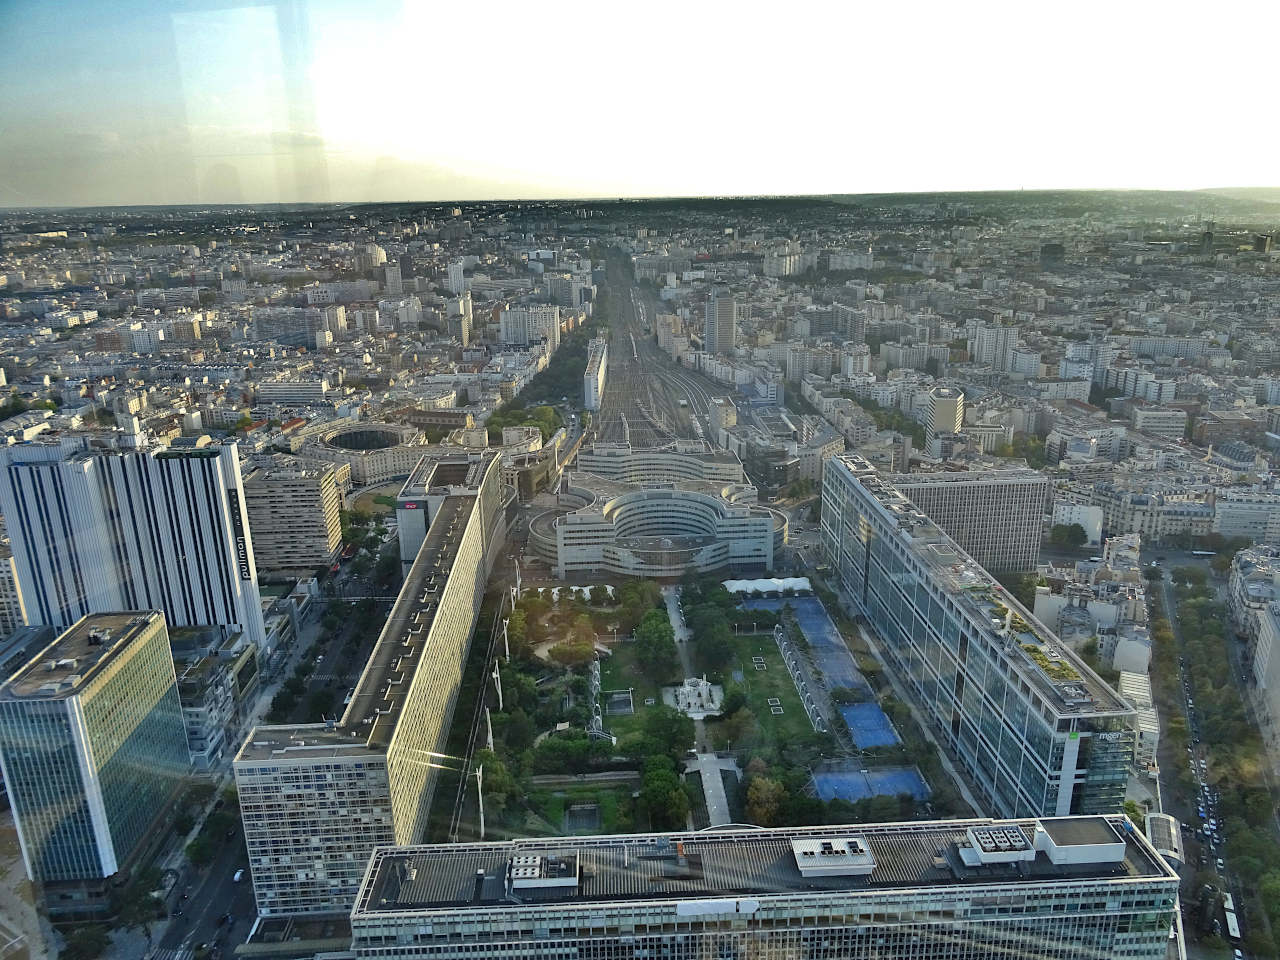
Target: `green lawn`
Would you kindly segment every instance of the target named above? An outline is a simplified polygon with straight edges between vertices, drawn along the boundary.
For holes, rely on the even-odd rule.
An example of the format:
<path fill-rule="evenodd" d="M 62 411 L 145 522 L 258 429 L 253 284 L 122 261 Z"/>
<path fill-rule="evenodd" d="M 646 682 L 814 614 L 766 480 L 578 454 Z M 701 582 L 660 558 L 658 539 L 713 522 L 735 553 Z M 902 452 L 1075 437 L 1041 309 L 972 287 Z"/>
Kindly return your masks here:
<path fill-rule="evenodd" d="M 774 640 L 770 634 L 738 636 L 734 638 L 736 663 L 726 664 L 726 692 L 732 687 L 734 666 L 743 674 L 742 686 L 746 695 L 748 707 L 756 719 L 756 731 L 751 739 L 758 744 L 772 743 L 784 747 L 799 736 L 812 733 L 812 726 Z M 724 744 L 725 737 L 721 723 L 711 722 L 708 727 L 718 747 Z M 783 715 L 774 715 L 768 702 L 772 698 L 778 699 L 784 711 Z M 752 657 L 764 657 L 766 669 L 760 672 L 754 668 Z"/>
<path fill-rule="evenodd" d="M 645 706 L 644 700 L 650 697 L 655 699 L 655 707 L 662 704 L 660 685 L 641 669 L 638 663 L 635 643 L 620 642 L 612 647 L 613 655 L 601 661 L 602 702 L 606 700 L 603 692 L 613 690 L 632 689 L 635 713 L 631 715 L 604 715 L 605 728 L 616 735 L 620 740 L 641 728 L 646 711 L 654 708 Z M 679 679 L 672 677 L 668 683 L 676 683 Z"/>
<path fill-rule="evenodd" d="M 533 820 L 525 822 L 529 833 L 540 835 L 563 835 L 564 816 L 566 809 L 576 804 L 596 803 L 599 807 L 600 819 L 599 835 L 626 832 L 633 830 L 631 788 L 623 786 L 613 787 L 586 787 L 555 790 L 536 790 L 531 792 L 527 800 L 528 807 L 546 824 L 540 824 Z M 548 831 L 547 824 L 555 829 Z"/>

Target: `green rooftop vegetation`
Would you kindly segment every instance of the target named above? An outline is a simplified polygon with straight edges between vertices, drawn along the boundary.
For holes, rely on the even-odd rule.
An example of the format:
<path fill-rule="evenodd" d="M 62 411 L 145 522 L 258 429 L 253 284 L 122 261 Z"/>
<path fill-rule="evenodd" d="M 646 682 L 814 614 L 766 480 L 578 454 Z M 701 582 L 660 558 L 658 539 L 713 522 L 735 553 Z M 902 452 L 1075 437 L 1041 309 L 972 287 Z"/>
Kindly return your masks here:
<path fill-rule="evenodd" d="M 1078 682 L 1081 678 L 1078 672 L 1065 662 L 1050 660 L 1046 654 L 1037 646 L 1030 644 L 1023 644 L 1022 648 L 1050 679 L 1059 682 Z"/>

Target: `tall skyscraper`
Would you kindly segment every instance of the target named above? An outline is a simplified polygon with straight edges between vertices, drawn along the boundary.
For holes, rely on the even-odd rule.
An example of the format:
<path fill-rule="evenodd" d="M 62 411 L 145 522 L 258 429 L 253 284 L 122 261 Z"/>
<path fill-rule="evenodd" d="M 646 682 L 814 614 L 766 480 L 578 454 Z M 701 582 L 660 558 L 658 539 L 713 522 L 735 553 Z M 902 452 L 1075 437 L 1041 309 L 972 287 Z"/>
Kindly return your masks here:
<path fill-rule="evenodd" d="M 173 626 L 218 625 L 261 646 L 265 637 L 253 548 L 244 498 L 237 447 L 234 443 L 144 450 L 101 450 L 55 442 L 15 445 L 0 450 L 0 510 L 6 519 L 20 586 L 30 622 L 66 627 L 90 613 L 126 609 L 161 609 Z"/>
<path fill-rule="evenodd" d="M 824 547 L 846 599 L 856 606 L 879 637 L 879 650 L 939 731 L 943 745 L 957 759 L 988 806 L 1002 816 L 1055 816 L 1118 812 L 1122 806 L 1135 743 L 1134 710 L 945 533 L 860 456 L 843 454 L 826 460 L 821 518 Z"/>
<path fill-rule="evenodd" d="M 27 876 L 43 887 L 50 913 L 74 914 L 106 911 L 111 877 L 129 872 L 149 845 L 167 832 L 167 817 L 190 765 L 189 753 L 166 624 L 160 612 L 97 613 L 80 620 L 0 685 L 0 764 L 11 799 Z"/>
<path fill-rule="evenodd" d="M 736 331 L 736 303 L 727 286 L 718 285 L 713 287 L 707 303 L 704 337 L 704 348 L 708 353 L 719 354 L 730 354 L 734 351 Z"/>
<path fill-rule="evenodd" d="M 1122 816 L 995 820 L 986 819 L 524 840 L 379 849 L 372 859 L 351 914 L 352 954 L 358 960 L 509 958 L 513 960 L 673 958 L 840 958 L 844 960 L 984 960 L 1019 957 L 1041 960 L 1164 959 L 1176 921 L 1179 877 L 1142 833 Z"/>
<path fill-rule="evenodd" d="M 935 386 L 929 391 L 929 430 L 931 434 L 948 433 L 959 433 L 963 427 L 965 398 L 962 391 L 955 387 Z"/>

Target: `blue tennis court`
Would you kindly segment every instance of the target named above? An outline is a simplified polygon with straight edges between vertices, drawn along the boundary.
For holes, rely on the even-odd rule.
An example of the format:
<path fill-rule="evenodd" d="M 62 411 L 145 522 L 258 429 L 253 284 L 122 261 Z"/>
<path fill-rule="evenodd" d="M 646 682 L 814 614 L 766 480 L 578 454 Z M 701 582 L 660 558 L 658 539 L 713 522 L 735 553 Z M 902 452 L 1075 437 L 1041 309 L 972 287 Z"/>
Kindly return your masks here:
<path fill-rule="evenodd" d="M 877 703 L 846 704 L 839 707 L 839 711 L 848 726 L 856 746 L 860 749 L 895 745 L 900 742 L 892 723 Z"/>
<path fill-rule="evenodd" d="M 864 771 L 856 770 L 815 772 L 813 778 L 818 797 L 826 802 L 837 798 L 852 802 L 876 796 L 894 796 L 905 793 L 918 800 L 926 800 L 930 795 L 930 790 L 916 767 L 889 767 Z"/>
<path fill-rule="evenodd" d="M 809 643 L 814 660 L 825 676 L 828 689 L 842 687 L 871 691 L 870 685 L 857 668 L 855 660 L 819 598 L 815 597 L 795 597 L 791 598 L 757 598 L 744 601 L 743 606 L 749 609 L 781 610 L 786 603 L 791 605 L 796 621 Z"/>

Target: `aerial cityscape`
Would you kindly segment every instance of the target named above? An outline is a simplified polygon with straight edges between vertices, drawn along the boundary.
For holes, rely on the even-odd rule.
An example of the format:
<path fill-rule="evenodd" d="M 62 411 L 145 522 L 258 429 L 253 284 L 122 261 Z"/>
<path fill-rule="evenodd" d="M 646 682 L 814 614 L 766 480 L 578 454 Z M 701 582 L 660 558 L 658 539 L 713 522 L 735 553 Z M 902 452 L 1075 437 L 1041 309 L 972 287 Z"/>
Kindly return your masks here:
<path fill-rule="evenodd" d="M 998 193 L 636 200 L 9 209 L 0 213 L 0 508 L 4 537 L 0 568 L 0 957 L 218 958 L 617 957 L 1275 957 L 1280 936 L 1280 487 L 1280 196 L 1267 191 Z"/>

